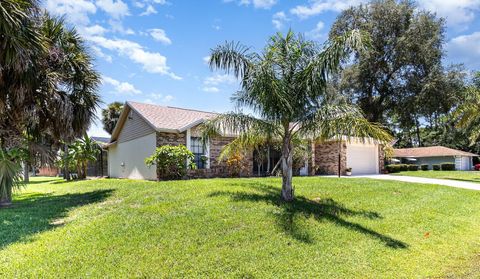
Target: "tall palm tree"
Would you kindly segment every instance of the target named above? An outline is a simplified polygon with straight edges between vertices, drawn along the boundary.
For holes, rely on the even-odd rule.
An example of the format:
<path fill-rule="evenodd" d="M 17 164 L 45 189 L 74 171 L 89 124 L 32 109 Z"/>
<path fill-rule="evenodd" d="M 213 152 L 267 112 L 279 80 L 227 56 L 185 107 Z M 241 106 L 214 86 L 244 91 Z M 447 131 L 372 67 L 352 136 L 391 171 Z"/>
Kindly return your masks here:
<path fill-rule="evenodd" d="M 58 148 L 62 142 L 70 142 L 84 134 L 95 116 L 95 111 L 101 101 L 97 92 L 100 81 L 99 74 L 95 71 L 92 58 L 82 39 L 74 29 L 67 28 L 62 19 L 54 18 L 42 12 L 36 0 L 1 0 L 0 5 L 0 146 L 4 151 L 20 147 L 24 141 L 23 135 L 27 132 L 35 142 L 49 145 Z"/>
<path fill-rule="evenodd" d="M 102 110 L 102 122 L 104 130 L 110 134 L 112 134 L 113 131 L 119 119 L 121 113 L 123 109 L 123 104 L 119 102 L 114 102 L 109 104 L 106 108 Z"/>
<path fill-rule="evenodd" d="M 471 131 L 470 136 L 470 141 L 473 145 L 480 137 L 480 72 L 477 72 L 473 84 L 467 87 L 465 97 L 462 104 L 459 106 L 455 112 L 455 114 L 459 119 L 457 126 L 461 128 L 466 128 Z"/>
<path fill-rule="evenodd" d="M 362 51 L 367 37 L 356 29 L 325 44 L 323 48 L 319 48 L 314 42 L 308 41 L 290 31 L 284 37 L 281 33 L 271 37 L 262 53 L 251 52 L 250 49 L 238 43 L 227 43 L 213 49 L 210 58 L 210 68 L 223 70 L 239 79 L 241 88 L 232 98 L 240 111 L 223 114 L 205 123 L 204 138 L 217 134 L 262 134 L 281 139 L 282 188 L 281 195 L 286 202 L 294 199 L 292 180 L 293 150 L 293 141 L 294 137 L 316 140 L 335 139 L 340 140 L 358 137 L 363 139 L 369 137 L 386 141 L 390 139 L 390 135 L 378 124 L 369 123 L 358 108 L 330 97 L 326 90 L 329 76 L 338 71 L 341 61 L 348 58 L 352 51 Z M 251 109 L 255 116 L 243 113 L 242 108 Z"/>

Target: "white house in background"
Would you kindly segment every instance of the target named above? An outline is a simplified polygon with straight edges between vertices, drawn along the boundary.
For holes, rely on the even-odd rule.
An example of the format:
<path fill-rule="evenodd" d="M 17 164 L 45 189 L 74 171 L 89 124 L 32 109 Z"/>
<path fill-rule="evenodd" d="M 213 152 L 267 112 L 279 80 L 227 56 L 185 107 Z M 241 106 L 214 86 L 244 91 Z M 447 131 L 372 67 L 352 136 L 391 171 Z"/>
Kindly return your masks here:
<path fill-rule="evenodd" d="M 173 107 L 169 107 L 133 102 L 126 102 L 124 109 L 112 134 L 108 147 L 108 173 L 111 178 L 123 178 L 157 180 L 156 167 L 146 167 L 145 158 L 151 156 L 157 147 L 164 145 L 176 145 L 183 144 L 194 153 L 197 170 L 188 172 L 190 177 L 219 177 L 228 176 L 228 169 L 225 163 L 217 160 L 222 148 L 235 138 L 231 136 L 222 136 L 211 138 L 205 146 L 201 145 L 199 127 L 205 121 L 218 115 L 214 113 Z M 382 172 L 384 160 L 383 150 L 379 144 L 373 141 L 362 142 L 358 141 L 347 142 L 343 141 L 341 145 L 337 142 L 317 143 L 309 143 L 312 154 L 311 159 L 305 163 L 305 167 L 297 170 L 297 174 L 305 175 L 326 174 L 338 174 L 338 169 L 344 175 L 346 168 L 352 168 L 352 174 L 376 174 Z M 259 169 L 265 173 L 266 164 L 258 164 L 254 152 L 247 155 L 247 169 L 243 175 L 250 176 L 258 174 Z M 279 153 L 272 152 L 270 158 L 271 168 L 279 158 Z M 201 160 L 206 156 L 207 160 Z"/>
<path fill-rule="evenodd" d="M 414 164 L 419 165 L 425 164 L 429 165 L 429 169 L 432 169 L 432 165 L 436 164 L 449 163 L 455 163 L 456 170 L 472 170 L 473 164 L 473 157 L 478 157 L 478 155 L 471 153 L 445 147 L 441 146 L 434 146 L 430 147 L 406 148 L 399 149 L 395 149 L 393 157 L 399 159 L 401 162 Z"/>

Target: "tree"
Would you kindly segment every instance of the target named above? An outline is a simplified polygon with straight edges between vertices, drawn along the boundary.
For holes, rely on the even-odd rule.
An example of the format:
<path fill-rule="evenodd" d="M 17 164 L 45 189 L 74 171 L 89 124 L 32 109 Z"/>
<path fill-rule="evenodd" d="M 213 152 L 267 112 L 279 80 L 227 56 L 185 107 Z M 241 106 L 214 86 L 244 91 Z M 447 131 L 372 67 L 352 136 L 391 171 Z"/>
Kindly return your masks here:
<path fill-rule="evenodd" d="M 294 197 L 292 184 L 293 138 L 329 139 L 343 135 L 349 138 L 356 136 L 361 138 L 370 137 L 386 140 L 390 138 L 389 134 L 378 125 L 369 123 L 356 107 L 343 102 L 336 102 L 326 95 L 327 82 L 330 75 L 337 72 L 341 60 L 346 58 L 354 50 L 363 50 L 365 35 L 355 30 L 332 39 L 321 49 L 313 42 L 307 41 L 301 36 L 289 31 L 284 37 L 281 33 L 271 37 L 262 53 L 250 52 L 250 49 L 238 43 L 227 43 L 212 49 L 209 67 L 226 71 L 239 79 L 241 88 L 232 98 L 238 108 L 250 108 L 258 117 L 246 114 L 241 111 L 223 114 L 205 123 L 204 138 L 210 137 L 216 134 L 237 134 L 241 136 L 249 134 L 263 134 L 271 138 L 281 139 L 282 190 L 281 195 L 285 201 L 292 201 Z"/>
<path fill-rule="evenodd" d="M 21 166 L 18 162 L 19 156 L 21 157 L 19 150 L 15 149 L 10 150 L 10 152 L 6 152 L 0 148 L 0 208 L 10 206 L 12 202 L 12 190 L 15 189 L 20 188 L 22 185 L 20 173 L 21 171 Z"/>
<path fill-rule="evenodd" d="M 349 96 L 351 101 L 359 105 L 370 121 L 392 124 L 391 129 L 401 133 L 407 133 L 401 137 L 415 135 L 414 145 L 422 145 L 422 140 L 420 136 L 420 127 L 426 122 L 432 125 L 443 115 L 451 111 L 461 98 L 460 94 L 463 77 L 463 70 L 457 66 L 446 68 L 442 67 L 443 50 L 445 31 L 445 21 L 432 13 L 418 9 L 412 1 L 380 0 L 347 9 L 339 15 L 330 32 L 330 37 L 333 38 L 354 29 L 359 29 L 371 34 L 371 47 L 368 51 L 368 55 L 356 55 L 352 63 L 345 65 L 346 69 L 341 73 L 338 86 L 342 93 Z"/>
<path fill-rule="evenodd" d="M 111 135 L 119 119 L 121 113 L 123 109 L 123 104 L 119 102 L 114 102 L 110 104 L 106 108 L 102 110 L 102 121 L 104 130 L 110 134 Z"/>
<path fill-rule="evenodd" d="M 469 139 L 472 146 L 480 137 L 480 71 L 475 73 L 471 83 L 465 90 L 465 98 L 461 105 L 458 108 L 455 113 L 459 120 L 457 127 L 460 128 L 466 129 L 470 132 Z"/>
<path fill-rule="evenodd" d="M 88 162 L 92 162 L 96 160 L 98 155 L 100 151 L 98 144 L 85 134 L 83 138 L 77 139 L 69 148 L 69 160 L 66 162 L 70 161 L 74 162 L 77 168 L 78 179 L 85 179 L 87 175 L 87 170 Z"/>
<path fill-rule="evenodd" d="M 25 132 L 36 144 L 45 144 L 51 147 L 58 148 L 62 141 L 69 142 L 85 133 L 89 126 L 100 101 L 97 91 L 100 79 L 93 66 L 93 59 L 89 54 L 84 42 L 73 28 L 67 28 L 62 19 L 53 18 L 39 9 L 37 1 L 31 0 L 5 0 L 0 2 L 0 32 L 2 39 L 0 46 L 0 147 L 4 152 L 21 147 L 24 140 Z"/>

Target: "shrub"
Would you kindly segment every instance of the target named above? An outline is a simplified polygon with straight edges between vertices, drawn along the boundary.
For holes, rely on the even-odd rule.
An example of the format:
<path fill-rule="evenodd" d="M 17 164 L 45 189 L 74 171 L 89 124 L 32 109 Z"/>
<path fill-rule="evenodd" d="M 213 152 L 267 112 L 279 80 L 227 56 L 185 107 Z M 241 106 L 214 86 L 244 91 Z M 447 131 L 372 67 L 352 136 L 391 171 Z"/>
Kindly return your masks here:
<path fill-rule="evenodd" d="M 429 169 L 429 165 L 427 164 L 422 164 L 421 166 L 421 170 L 424 171 L 430 170 Z"/>
<path fill-rule="evenodd" d="M 418 165 L 408 165 L 408 170 L 411 171 L 418 171 L 419 167 Z"/>
<path fill-rule="evenodd" d="M 478 171 L 480 170 L 480 164 L 476 164 L 474 167 L 475 170 Z"/>
<path fill-rule="evenodd" d="M 226 161 L 227 169 L 229 176 L 234 177 L 240 177 L 243 172 L 248 168 L 248 165 L 245 159 L 245 157 L 241 152 L 237 152 L 235 153 L 230 155 Z"/>
<path fill-rule="evenodd" d="M 409 165 L 405 164 L 394 164 L 390 165 L 387 165 L 386 168 L 389 173 L 397 173 L 403 171 L 407 171 L 409 169 Z"/>
<path fill-rule="evenodd" d="M 455 164 L 453 163 L 442 163 L 441 165 L 441 169 L 445 171 L 450 171 L 455 170 Z"/>
<path fill-rule="evenodd" d="M 194 157 L 193 153 L 189 150 L 183 145 L 175 146 L 167 145 L 163 145 L 165 146 L 158 147 L 153 155 L 145 159 L 146 166 L 156 165 L 160 179 L 170 180 L 174 179 L 178 179 L 183 177 L 187 174 L 187 169 L 191 168 L 192 169 L 196 168 L 195 162 L 193 164 Z M 187 160 L 189 163 L 187 166 Z"/>
<path fill-rule="evenodd" d="M 433 170 L 438 171 L 440 170 L 440 165 L 438 164 L 433 164 L 432 166 Z"/>

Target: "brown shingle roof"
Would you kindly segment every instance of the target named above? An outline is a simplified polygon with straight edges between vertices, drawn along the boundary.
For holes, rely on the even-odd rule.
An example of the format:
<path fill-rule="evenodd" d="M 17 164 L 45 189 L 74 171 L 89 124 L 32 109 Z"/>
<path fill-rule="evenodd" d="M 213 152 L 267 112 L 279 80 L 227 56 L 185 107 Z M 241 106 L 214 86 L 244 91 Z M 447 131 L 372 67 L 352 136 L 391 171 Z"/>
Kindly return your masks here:
<path fill-rule="evenodd" d="M 462 151 L 441 146 L 434 146 L 430 147 L 406 148 L 398 149 L 394 149 L 394 157 L 401 157 L 399 158 L 408 157 L 429 157 L 452 156 L 479 156 L 476 154 Z"/>
<path fill-rule="evenodd" d="M 127 104 L 138 113 L 158 131 L 164 130 L 167 131 L 174 131 L 181 132 L 204 121 L 217 115 L 216 113 L 200 111 L 196 110 L 148 104 L 128 101 Z"/>

